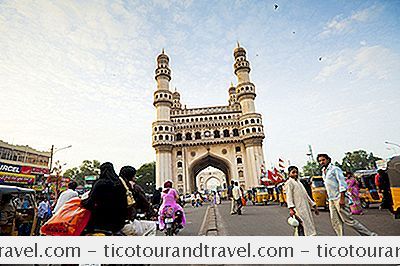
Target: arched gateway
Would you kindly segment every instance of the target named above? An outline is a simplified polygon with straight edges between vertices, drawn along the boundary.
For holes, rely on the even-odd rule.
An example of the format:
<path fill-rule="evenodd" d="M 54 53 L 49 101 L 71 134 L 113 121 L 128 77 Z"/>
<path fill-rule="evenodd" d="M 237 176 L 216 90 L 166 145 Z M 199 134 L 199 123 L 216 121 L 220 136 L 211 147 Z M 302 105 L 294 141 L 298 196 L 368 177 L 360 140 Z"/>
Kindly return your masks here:
<path fill-rule="evenodd" d="M 169 84 L 171 77 L 171 72 L 169 68 L 169 57 L 163 52 L 157 58 L 157 68 L 155 72 L 155 78 L 157 82 L 157 89 L 154 94 L 154 103 L 157 113 L 156 121 L 152 125 L 152 144 L 156 151 L 156 185 L 161 186 L 165 180 L 172 180 L 178 190 L 185 193 L 194 191 L 197 187 L 195 178 L 201 171 L 210 166 L 217 168 L 225 174 L 227 184 L 232 180 L 237 180 L 245 189 L 258 185 L 264 158 L 262 144 L 264 137 L 264 132 L 261 115 L 255 111 L 255 85 L 249 80 L 250 65 L 246 58 L 246 50 L 238 45 L 234 52 L 234 71 L 237 78 L 237 86 L 232 85 L 228 90 L 230 103 L 226 106 L 220 106 L 200 108 L 182 108 L 179 92 L 170 92 Z"/>

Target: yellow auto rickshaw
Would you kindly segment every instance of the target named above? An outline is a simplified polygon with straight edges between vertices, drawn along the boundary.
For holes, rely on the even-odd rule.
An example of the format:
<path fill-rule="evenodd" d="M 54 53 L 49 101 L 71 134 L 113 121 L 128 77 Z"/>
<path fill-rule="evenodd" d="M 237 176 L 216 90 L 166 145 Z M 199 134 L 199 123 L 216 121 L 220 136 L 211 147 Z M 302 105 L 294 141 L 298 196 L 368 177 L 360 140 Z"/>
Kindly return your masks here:
<path fill-rule="evenodd" d="M 38 211 L 35 194 L 35 190 L 18 187 L 16 186 L 0 185 L 0 212 L 6 210 L 7 210 L 8 214 L 13 214 L 6 220 L 1 219 L 0 228 L 0 235 L 16 236 L 21 235 L 34 235 L 37 224 L 38 216 Z"/>
<path fill-rule="evenodd" d="M 390 182 L 390 187 L 392 198 L 393 203 L 392 207 L 392 211 L 396 219 L 400 219 L 400 156 L 395 156 L 388 162 L 387 169 L 388 174 Z"/>
<path fill-rule="evenodd" d="M 356 178 L 357 179 L 360 190 L 359 191 L 359 195 L 362 208 L 369 208 L 371 204 L 381 204 L 382 202 L 382 195 L 377 189 L 375 183 L 375 177 L 378 171 L 374 170 L 358 170 L 354 172 L 355 179 Z"/>
<path fill-rule="evenodd" d="M 253 200 L 253 204 L 260 204 L 267 205 L 269 197 L 268 191 L 266 186 L 259 186 L 255 187 L 255 197 Z"/>
<path fill-rule="evenodd" d="M 312 195 L 313 199 L 316 204 L 317 207 L 323 207 L 327 211 L 328 207 L 327 193 L 322 176 L 313 176 L 311 179 L 311 187 Z"/>
<path fill-rule="evenodd" d="M 279 200 L 280 206 L 287 206 L 286 198 L 286 194 L 284 190 L 284 188 L 285 182 L 282 182 L 276 185 L 276 192 L 278 200 Z"/>

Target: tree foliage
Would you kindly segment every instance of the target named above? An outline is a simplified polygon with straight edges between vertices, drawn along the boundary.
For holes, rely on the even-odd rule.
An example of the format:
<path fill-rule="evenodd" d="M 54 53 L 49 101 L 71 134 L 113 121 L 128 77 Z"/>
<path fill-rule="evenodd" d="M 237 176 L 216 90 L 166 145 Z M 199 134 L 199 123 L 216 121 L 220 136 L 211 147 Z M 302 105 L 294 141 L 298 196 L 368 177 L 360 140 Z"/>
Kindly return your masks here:
<path fill-rule="evenodd" d="M 138 169 L 136 174 L 137 178 L 137 183 L 148 193 L 152 193 L 154 189 L 155 183 L 155 162 L 150 162 L 152 163 L 146 163 L 144 164 Z"/>
<path fill-rule="evenodd" d="M 366 151 L 362 150 L 356 150 L 358 151 L 349 152 L 345 153 L 345 156 L 342 160 L 342 164 L 340 165 L 342 169 L 342 170 L 347 171 L 353 172 L 359 170 L 368 169 L 372 169 L 376 168 L 376 166 L 375 161 L 379 160 L 382 158 L 375 157 L 372 152 L 368 154 Z"/>
<path fill-rule="evenodd" d="M 88 160 L 84 160 L 80 166 L 65 170 L 64 177 L 67 177 L 75 181 L 80 185 L 84 185 L 85 183 L 85 176 L 95 175 L 99 175 L 101 163 L 99 161 L 95 160 L 92 161 Z"/>
<path fill-rule="evenodd" d="M 304 166 L 303 167 L 303 172 L 305 176 L 319 176 L 323 173 L 321 173 L 321 169 L 319 165 L 316 161 L 308 161 L 306 165 Z"/>

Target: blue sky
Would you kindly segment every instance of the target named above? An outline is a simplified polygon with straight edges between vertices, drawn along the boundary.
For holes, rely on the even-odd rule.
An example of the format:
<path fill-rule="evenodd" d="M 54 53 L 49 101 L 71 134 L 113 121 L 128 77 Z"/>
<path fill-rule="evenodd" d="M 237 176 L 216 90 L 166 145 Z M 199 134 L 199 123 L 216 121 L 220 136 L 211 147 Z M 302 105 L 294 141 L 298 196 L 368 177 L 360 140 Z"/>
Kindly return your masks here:
<path fill-rule="evenodd" d="M 155 153 L 151 145 L 151 124 L 155 118 L 152 95 L 156 87 L 154 77 L 155 59 L 163 47 L 169 56 L 172 73 L 171 89 L 176 87 L 181 94 L 181 102 L 189 107 L 227 105 L 229 82 L 237 83 L 233 70 L 233 50 L 238 40 L 247 51 L 252 70 L 251 78 L 256 87 L 256 109 L 262 114 L 266 133 L 264 149 L 267 164 L 276 163 L 278 156 L 300 166 L 307 160 L 308 143 L 312 145 L 315 153 L 324 152 L 331 154 L 335 160 L 341 160 L 345 152 L 362 148 L 382 157 L 388 157 L 396 151 L 383 143 L 387 140 L 400 143 L 400 39 L 400 1 L 161 1 L 0 1 L 0 92 L 3 97 L 0 107 L 0 139 L 15 144 L 28 145 L 43 150 L 72 144 L 72 148 L 55 153 L 55 158 L 67 163 L 67 168 L 79 165 L 83 159 L 97 159 L 101 161 L 112 161 L 118 168 L 126 164 L 137 166 L 155 159 Z"/>

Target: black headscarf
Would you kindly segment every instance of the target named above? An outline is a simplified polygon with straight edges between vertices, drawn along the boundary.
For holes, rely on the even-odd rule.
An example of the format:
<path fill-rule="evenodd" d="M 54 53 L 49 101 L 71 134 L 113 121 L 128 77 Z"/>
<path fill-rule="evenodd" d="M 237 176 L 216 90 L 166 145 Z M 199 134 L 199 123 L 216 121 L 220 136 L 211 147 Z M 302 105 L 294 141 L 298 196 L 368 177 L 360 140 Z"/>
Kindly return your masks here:
<path fill-rule="evenodd" d="M 111 163 L 107 162 L 100 165 L 100 177 L 94 184 L 90 192 L 88 199 L 81 201 L 84 207 L 91 211 L 91 217 L 87 226 L 86 229 L 90 231 L 97 229 L 105 230 L 114 232 L 119 231 L 123 227 L 128 216 L 127 211 L 127 206 L 126 189 L 122 184 Z"/>
<path fill-rule="evenodd" d="M 118 181 L 119 180 L 118 176 L 115 171 L 112 163 L 108 162 L 104 163 L 100 166 L 100 174 L 99 179 L 114 181 Z"/>

